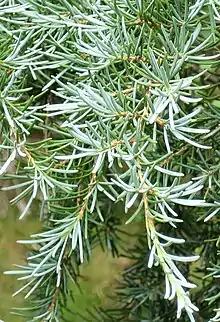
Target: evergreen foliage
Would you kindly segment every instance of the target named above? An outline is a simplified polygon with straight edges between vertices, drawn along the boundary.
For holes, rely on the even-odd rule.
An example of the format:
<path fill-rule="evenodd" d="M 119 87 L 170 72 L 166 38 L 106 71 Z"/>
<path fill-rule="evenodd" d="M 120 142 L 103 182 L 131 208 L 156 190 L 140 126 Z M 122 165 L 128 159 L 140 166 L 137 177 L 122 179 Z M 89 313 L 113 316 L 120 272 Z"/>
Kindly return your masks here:
<path fill-rule="evenodd" d="M 16 293 L 23 293 L 28 300 L 27 308 L 15 311 L 29 321 L 63 321 L 66 302 L 70 294 L 70 281 L 77 287 L 80 265 L 93 258 L 93 249 L 98 244 L 115 255 L 123 254 L 136 262 L 125 271 L 116 291 L 114 309 L 100 308 L 92 312 L 90 321 L 177 321 L 220 321 L 219 301 L 220 295 L 219 288 L 220 264 L 218 256 L 220 196 L 220 125 L 219 82 L 220 0 L 1 0 L 0 5 L 0 91 L 1 163 L 0 174 L 2 180 L 16 180 L 15 184 L 6 186 L 4 190 L 14 189 L 19 192 L 11 202 L 16 203 L 24 198 L 26 205 L 19 219 L 26 217 L 34 201 L 40 200 L 39 218 L 44 229 L 26 241 L 18 241 L 31 246 L 26 265 L 17 265 L 17 269 L 5 273 L 18 275 L 24 284 Z M 120 232 L 121 227 L 137 221 L 147 228 L 133 250 L 128 250 Z M 116 204 L 123 204 L 123 211 L 116 210 Z"/>

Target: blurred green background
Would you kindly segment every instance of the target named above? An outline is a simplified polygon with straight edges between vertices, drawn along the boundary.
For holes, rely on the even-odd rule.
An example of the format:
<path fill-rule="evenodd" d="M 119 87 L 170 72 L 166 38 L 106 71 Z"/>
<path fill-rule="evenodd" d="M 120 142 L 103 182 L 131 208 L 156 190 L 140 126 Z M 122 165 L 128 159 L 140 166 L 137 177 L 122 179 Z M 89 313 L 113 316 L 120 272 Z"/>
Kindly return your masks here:
<path fill-rule="evenodd" d="M 40 228 L 40 223 L 38 220 L 37 213 L 28 214 L 24 220 L 18 221 L 19 213 L 19 209 L 15 206 L 10 206 L 8 196 L 4 192 L 0 192 L 0 201 L 1 205 L 0 210 L 0 320 L 7 322 L 19 322 L 25 320 L 15 315 L 10 314 L 11 308 L 22 306 L 24 301 L 20 294 L 12 298 L 12 294 L 18 289 L 20 285 L 15 276 L 7 275 L 3 275 L 4 271 L 13 269 L 13 264 L 22 264 L 25 260 L 27 248 L 15 242 L 19 239 L 26 239 L 33 233 L 37 232 Z M 91 309 L 93 305 L 111 305 L 111 301 L 107 295 L 111 294 L 117 281 L 120 277 L 120 273 L 130 264 L 129 260 L 123 257 L 113 258 L 110 252 L 105 254 L 100 248 L 94 250 L 92 261 L 88 264 L 82 266 L 81 271 L 83 278 L 79 281 L 82 289 L 82 293 L 73 285 L 73 292 L 75 300 L 75 305 L 69 300 L 69 307 L 70 311 L 85 313 L 87 309 Z M 84 322 L 83 318 L 68 312 L 66 317 L 71 321 L 78 322 Z M 134 244 L 136 238 L 129 238 L 126 241 L 127 246 Z M 135 235 L 138 229 L 136 225 L 129 227 Z"/>

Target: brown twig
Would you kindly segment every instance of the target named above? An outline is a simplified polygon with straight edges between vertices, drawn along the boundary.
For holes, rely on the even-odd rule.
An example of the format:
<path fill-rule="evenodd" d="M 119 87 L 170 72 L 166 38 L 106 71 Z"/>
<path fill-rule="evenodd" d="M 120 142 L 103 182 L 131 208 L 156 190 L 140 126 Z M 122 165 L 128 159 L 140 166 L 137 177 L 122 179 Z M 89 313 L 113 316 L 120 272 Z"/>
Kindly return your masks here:
<path fill-rule="evenodd" d="M 123 56 L 123 58 L 121 58 L 125 61 L 134 62 L 139 62 L 144 61 L 142 62 L 146 61 L 146 58 L 142 56 Z"/>
<path fill-rule="evenodd" d="M 48 312 L 50 312 L 54 309 L 56 302 L 59 291 L 59 288 L 57 288 L 53 296 L 52 301 L 48 309 Z"/>
<path fill-rule="evenodd" d="M 127 88 L 129 89 L 122 90 L 121 93 L 125 95 L 133 92 L 134 88 Z M 113 98 L 114 97 L 118 95 L 118 92 L 116 91 L 112 93 Z"/>
<path fill-rule="evenodd" d="M 79 216 L 78 214 L 79 219 L 82 219 L 84 215 L 87 208 L 88 203 L 89 199 L 88 197 L 84 202 L 79 212 Z M 92 189 L 96 182 L 96 175 L 94 172 L 92 175 L 92 178 L 89 185 L 88 193 L 90 193 Z M 77 201 L 80 202 L 80 200 Z"/>
<path fill-rule="evenodd" d="M 176 156 L 178 156 L 182 154 L 188 147 L 187 145 L 183 147 L 178 151 L 176 152 L 171 154 L 167 159 L 160 164 L 161 167 L 165 166 L 167 164 Z"/>

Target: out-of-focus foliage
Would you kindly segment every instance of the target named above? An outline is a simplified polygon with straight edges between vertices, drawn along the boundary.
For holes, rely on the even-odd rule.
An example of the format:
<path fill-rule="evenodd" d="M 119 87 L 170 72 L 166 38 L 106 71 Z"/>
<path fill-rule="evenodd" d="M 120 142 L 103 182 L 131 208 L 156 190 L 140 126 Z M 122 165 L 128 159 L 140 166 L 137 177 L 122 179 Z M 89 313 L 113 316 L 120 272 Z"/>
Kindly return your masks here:
<path fill-rule="evenodd" d="M 35 200 L 40 200 L 39 217 L 45 228 L 28 240 L 19 242 L 31 246 L 26 265 L 18 265 L 17 269 L 6 273 L 18 275 L 25 283 L 15 294 L 24 293 L 25 298 L 31 298 L 28 310 L 19 309 L 17 313 L 25 316 L 28 321 L 61 321 L 70 291 L 69 283 L 74 282 L 77 288 L 80 264 L 92 259 L 94 247 L 99 244 L 105 249 L 111 249 L 114 257 L 121 253 L 136 260 L 136 264 L 125 272 L 124 281 L 120 282 L 114 310 L 98 309 L 97 316 L 91 316 L 91 321 L 174 321 L 180 317 L 183 322 L 202 318 L 220 322 L 219 311 L 213 312 L 218 306 L 218 279 L 220 271 L 217 253 L 219 233 L 218 214 L 220 210 L 219 186 L 219 129 L 220 112 L 219 97 L 219 48 L 220 0 L 180 0 L 176 1 L 160 0 L 83 0 L 79 1 L 71 0 L 3 0 L 0 4 L 0 71 L 1 75 L 0 86 L 1 167 L 0 172 L 2 180 L 12 180 L 13 184 L 4 186 L 4 190 L 15 189 L 17 193 L 12 204 L 25 200 L 26 204 L 20 215 L 20 219 L 24 218 Z M 131 253 L 121 237 L 121 225 L 128 225 L 133 221 L 140 221 L 146 228 L 146 234 Z M 123 211 L 117 212 L 115 206 L 120 203 L 124 204 Z M 203 282 L 199 281 L 200 290 L 195 288 L 197 280 L 207 275 Z"/>

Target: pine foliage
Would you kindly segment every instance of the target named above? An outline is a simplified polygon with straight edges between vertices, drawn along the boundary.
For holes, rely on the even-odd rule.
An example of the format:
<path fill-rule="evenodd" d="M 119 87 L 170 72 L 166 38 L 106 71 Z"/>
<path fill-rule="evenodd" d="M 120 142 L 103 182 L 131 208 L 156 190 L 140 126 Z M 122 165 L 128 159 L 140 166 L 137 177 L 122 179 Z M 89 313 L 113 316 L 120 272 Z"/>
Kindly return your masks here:
<path fill-rule="evenodd" d="M 2 180 L 16 180 L 16 184 L 8 185 L 3 189 L 20 191 L 10 203 L 14 204 L 24 199 L 26 204 L 19 218 L 25 218 L 36 199 L 40 202 L 39 217 L 44 229 L 25 241 L 17 241 L 28 245 L 30 249 L 26 263 L 5 274 L 16 274 L 24 284 L 15 294 L 22 293 L 28 300 L 27 308 L 15 311 L 29 321 L 62 321 L 65 317 L 63 311 L 70 293 L 70 281 L 77 287 L 80 264 L 93 259 L 93 249 L 100 243 L 105 250 L 110 249 L 114 255 L 123 254 L 135 261 L 125 272 L 115 291 L 115 309 L 99 308 L 91 313 L 91 321 L 177 321 L 220 321 L 218 280 L 220 272 L 218 253 L 219 236 L 220 186 L 220 129 L 219 78 L 220 0 L 4 0 L 0 4 L 0 91 L 1 163 L 0 174 Z M 121 237 L 120 229 L 137 221 L 147 228 L 133 250 L 128 250 Z M 117 204 L 124 204 L 118 215 Z"/>

